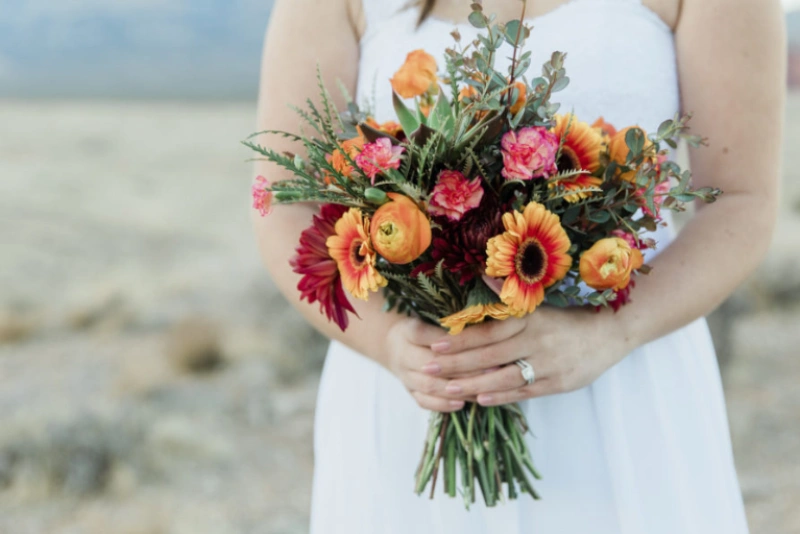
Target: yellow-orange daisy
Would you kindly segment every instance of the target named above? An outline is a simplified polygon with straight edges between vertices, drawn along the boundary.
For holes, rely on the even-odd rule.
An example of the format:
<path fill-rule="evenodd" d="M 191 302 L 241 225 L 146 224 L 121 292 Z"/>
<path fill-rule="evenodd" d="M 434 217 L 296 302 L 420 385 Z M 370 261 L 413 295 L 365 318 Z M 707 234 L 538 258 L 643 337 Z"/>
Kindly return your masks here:
<path fill-rule="evenodd" d="M 354 297 L 363 300 L 367 300 L 370 291 L 374 292 L 387 285 L 387 281 L 375 268 L 376 254 L 371 244 L 369 236 L 369 219 L 362 216 L 361 210 L 352 207 L 335 224 L 335 235 L 328 237 L 326 243 L 331 257 L 336 261 L 343 285 Z"/>
<path fill-rule="evenodd" d="M 584 170 L 590 174 L 581 174 L 567 178 L 555 179 L 549 183 L 549 187 L 561 186 L 567 190 L 577 192 L 564 196 L 568 202 L 576 202 L 589 196 L 591 192 L 585 190 L 599 187 L 602 183 L 602 179 L 592 175 L 600 168 L 600 156 L 603 149 L 603 137 L 600 131 L 587 123 L 580 121 L 572 114 L 556 115 L 556 125 L 553 131 L 561 141 L 561 150 L 557 163 L 558 172 Z"/>
<path fill-rule="evenodd" d="M 515 315 L 531 313 L 544 299 L 544 290 L 565 277 L 572 263 L 572 259 L 568 253 L 571 244 L 558 216 L 547 210 L 542 204 L 533 201 L 527 205 L 522 213 L 516 211 L 504 214 L 503 221 L 506 232 L 490 239 L 487 244 L 487 262 L 486 275 L 505 279 L 500 295 L 501 301 L 509 306 L 511 313 Z"/>
<path fill-rule="evenodd" d="M 495 303 L 473 305 L 440 320 L 441 326 L 448 328 L 451 335 L 456 335 L 462 332 L 466 326 L 483 322 L 488 317 L 497 320 L 505 320 L 513 316 L 521 316 L 521 313 L 514 314 L 508 306 L 504 304 L 495 302 Z"/>

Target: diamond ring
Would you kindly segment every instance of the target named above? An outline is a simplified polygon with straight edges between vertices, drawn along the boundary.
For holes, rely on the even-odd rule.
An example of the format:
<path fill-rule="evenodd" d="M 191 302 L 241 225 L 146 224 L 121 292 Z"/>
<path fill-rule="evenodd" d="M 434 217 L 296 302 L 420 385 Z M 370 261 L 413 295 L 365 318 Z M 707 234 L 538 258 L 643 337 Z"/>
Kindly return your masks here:
<path fill-rule="evenodd" d="M 516 365 L 520 367 L 522 376 L 526 383 L 526 385 L 530 385 L 534 383 L 535 379 L 535 372 L 533 366 L 525 360 L 520 359 L 515 362 Z"/>

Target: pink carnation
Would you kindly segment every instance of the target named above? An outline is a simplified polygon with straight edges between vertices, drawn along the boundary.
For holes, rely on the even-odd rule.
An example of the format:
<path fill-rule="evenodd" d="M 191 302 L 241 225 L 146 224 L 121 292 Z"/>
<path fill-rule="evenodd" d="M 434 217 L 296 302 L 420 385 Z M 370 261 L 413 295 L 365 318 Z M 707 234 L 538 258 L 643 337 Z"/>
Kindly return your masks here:
<path fill-rule="evenodd" d="M 356 156 L 355 161 L 358 166 L 370 179 L 374 185 L 376 175 L 388 169 L 399 169 L 401 162 L 401 156 L 405 149 L 402 147 L 393 147 L 389 138 L 379 138 L 373 143 L 365 144 L 362 151 Z"/>
<path fill-rule="evenodd" d="M 559 145 L 559 140 L 557 136 L 543 127 L 526 127 L 515 132 L 510 130 L 503 136 L 501 144 L 504 166 L 501 174 L 507 179 L 529 180 L 534 178 L 547 177 L 557 172 L 556 163 L 556 157 Z"/>
<path fill-rule="evenodd" d="M 252 185 L 253 208 L 258 210 L 261 216 L 267 216 L 271 211 L 271 205 L 273 196 L 272 192 L 267 190 L 270 186 L 269 181 L 263 176 L 258 175 L 256 179 L 256 183 Z"/>
<path fill-rule="evenodd" d="M 437 216 L 445 216 L 451 220 L 458 221 L 466 212 L 479 206 L 484 193 L 481 184 L 481 178 L 477 177 L 471 181 L 467 180 L 461 172 L 446 169 L 439 174 L 437 184 L 434 188 L 428 210 L 430 214 Z"/>

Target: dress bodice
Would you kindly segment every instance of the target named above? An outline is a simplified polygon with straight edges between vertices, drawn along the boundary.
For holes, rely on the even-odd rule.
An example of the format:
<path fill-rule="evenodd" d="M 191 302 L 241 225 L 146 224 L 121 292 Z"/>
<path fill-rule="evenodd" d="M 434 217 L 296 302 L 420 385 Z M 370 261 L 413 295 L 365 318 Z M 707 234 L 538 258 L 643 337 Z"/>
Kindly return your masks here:
<path fill-rule="evenodd" d="M 567 53 L 565 67 L 571 82 L 565 90 L 554 95 L 553 101 L 562 103 L 561 112 L 572 111 L 582 120 L 590 123 L 601 116 L 618 127 L 638 125 L 650 132 L 655 130 L 662 121 L 674 117 L 680 107 L 680 100 L 673 34 L 665 23 L 639 0 L 570 0 L 551 12 L 526 20 L 533 28 L 525 48 L 533 53 L 530 75 L 538 75 L 539 68 L 556 49 Z M 389 79 L 403 63 L 408 52 L 422 48 L 441 62 L 445 49 L 453 45 L 452 30 L 457 27 L 462 36 L 462 42 L 469 42 L 480 32 L 467 23 L 461 24 L 430 17 L 417 28 L 418 7 L 406 7 L 406 0 L 363 0 L 367 26 L 360 43 L 360 59 L 357 101 L 368 102 L 378 121 L 394 119 Z M 672 239 L 672 230 L 660 229 L 655 238 L 662 247 Z M 497 71 L 506 71 L 509 53 L 498 55 Z"/>

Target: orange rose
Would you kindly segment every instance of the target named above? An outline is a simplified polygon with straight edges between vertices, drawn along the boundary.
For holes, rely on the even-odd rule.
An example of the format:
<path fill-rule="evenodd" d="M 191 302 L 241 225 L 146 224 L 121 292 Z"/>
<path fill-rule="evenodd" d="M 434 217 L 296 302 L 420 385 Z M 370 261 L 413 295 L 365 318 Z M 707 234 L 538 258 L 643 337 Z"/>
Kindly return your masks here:
<path fill-rule="evenodd" d="M 635 128 L 641 130 L 645 137 L 645 141 L 643 151 L 646 153 L 652 149 L 653 143 L 648 139 L 645 131 L 635 125 L 624 129 L 618 132 L 611 137 L 608 146 L 609 156 L 610 160 L 615 162 L 621 166 L 626 165 L 627 158 L 630 151 L 626 143 L 626 136 L 629 131 Z M 617 177 L 629 182 L 634 182 L 636 178 L 636 170 L 632 170 L 625 172 L 618 170 Z"/>
<path fill-rule="evenodd" d="M 520 81 L 516 81 L 512 86 L 517 89 L 518 95 L 516 101 L 511 105 L 509 109 L 512 115 L 516 115 L 524 106 L 526 104 L 527 94 L 527 88 L 526 84 Z"/>
<path fill-rule="evenodd" d="M 404 98 L 413 98 L 422 95 L 428 91 L 432 85 L 437 82 L 437 66 L 434 57 L 422 50 L 416 50 L 408 54 L 405 62 L 391 80 L 391 84 L 395 92 Z"/>
<path fill-rule="evenodd" d="M 430 223 L 426 216 L 410 198 L 397 193 L 387 193 L 391 201 L 381 206 L 374 214 L 371 224 L 371 240 L 375 251 L 388 261 L 397 264 L 406 264 L 416 259 L 430 246 L 432 237 Z"/>
<path fill-rule="evenodd" d="M 641 268 L 643 264 L 643 256 L 639 250 L 630 246 L 628 242 L 620 238 L 606 238 L 600 240 L 581 256 L 579 269 L 582 280 L 589 286 L 598 291 L 604 291 L 608 289 L 620 290 L 626 288 L 629 284 L 632 271 Z"/>

